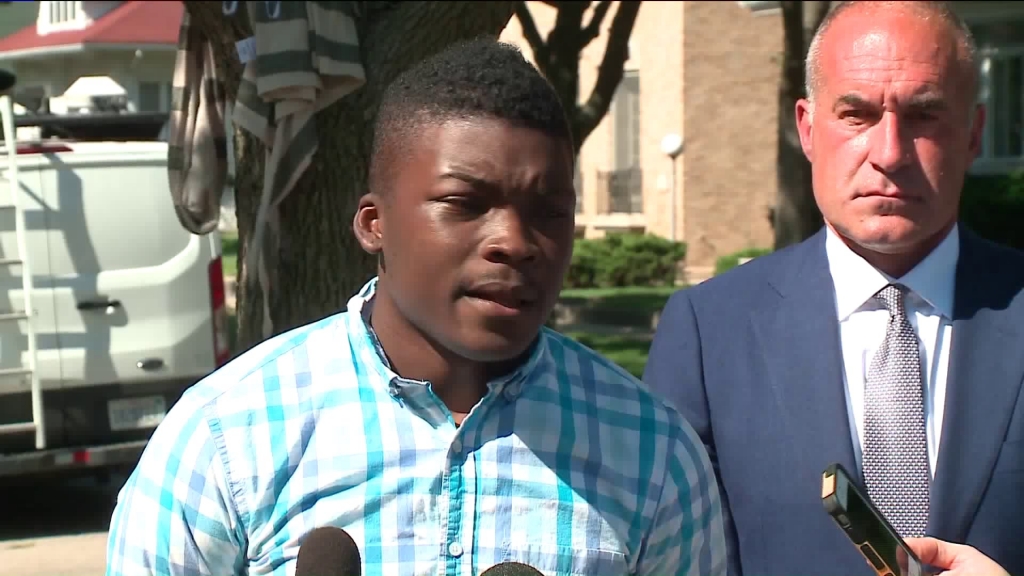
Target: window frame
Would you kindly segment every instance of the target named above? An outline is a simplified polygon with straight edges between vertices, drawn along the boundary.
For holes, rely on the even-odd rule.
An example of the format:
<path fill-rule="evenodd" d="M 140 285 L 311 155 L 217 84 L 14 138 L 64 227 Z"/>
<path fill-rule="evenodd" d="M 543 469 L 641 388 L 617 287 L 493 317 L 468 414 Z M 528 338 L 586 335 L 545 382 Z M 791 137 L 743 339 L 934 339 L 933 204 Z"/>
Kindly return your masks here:
<path fill-rule="evenodd" d="M 975 38 L 979 45 L 977 54 L 978 64 L 979 95 L 978 102 L 986 106 L 986 116 L 982 139 L 982 149 L 970 168 L 969 173 L 977 175 L 1005 175 L 1024 169 L 1024 127 L 1019 131 L 1020 145 L 1022 153 L 1018 156 L 993 156 L 996 135 L 994 124 L 996 115 L 994 111 L 993 79 L 990 72 L 993 60 L 1019 57 L 1021 69 L 1021 91 L 1024 92 L 1024 38 L 1018 43 L 1007 43 L 985 44 L 984 39 Z M 1024 6 L 1013 6 L 1009 3 L 978 2 L 974 4 L 957 3 L 957 9 L 972 32 L 976 32 L 978 27 L 994 23 L 1012 21 L 1024 26 Z M 1024 126 L 1024 98 L 1022 98 L 1020 115 Z"/>

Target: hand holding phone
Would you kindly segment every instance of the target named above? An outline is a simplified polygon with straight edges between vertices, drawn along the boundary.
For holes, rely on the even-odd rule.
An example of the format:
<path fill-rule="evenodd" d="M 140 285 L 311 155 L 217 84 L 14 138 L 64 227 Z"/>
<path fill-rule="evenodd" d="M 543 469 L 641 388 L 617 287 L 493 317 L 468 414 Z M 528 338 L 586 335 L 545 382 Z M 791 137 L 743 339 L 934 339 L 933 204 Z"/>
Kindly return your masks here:
<path fill-rule="evenodd" d="M 915 551 L 920 560 L 932 569 L 939 571 L 944 576 L 969 576 L 973 575 L 996 576 L 1010 576 L 1005 569 L 993 560 L 972 546 L 948 542 L 928 537 L 923 538 L 909 538 L 905 541 L 911 549 Z"/>
<path fill-rule="evenodd" d="M 925 574 L 919 559 L 870 500 L 856 485 L 842 466 L 837 463 L 827 467 L 822 476 L 822 501 L 825 508 L 879 576 L 921 576 Z"/>

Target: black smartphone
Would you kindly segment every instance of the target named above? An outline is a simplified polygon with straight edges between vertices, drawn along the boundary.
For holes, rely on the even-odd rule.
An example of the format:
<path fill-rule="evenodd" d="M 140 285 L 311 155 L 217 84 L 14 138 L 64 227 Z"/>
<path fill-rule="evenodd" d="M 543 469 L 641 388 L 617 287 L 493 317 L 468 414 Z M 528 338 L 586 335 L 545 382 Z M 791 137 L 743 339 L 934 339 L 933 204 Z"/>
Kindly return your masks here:
<path fill-rule="evenodd" d="M 822 476 L 822 501 L 825 509 L 856 547 L 879 576 L 923 576 L 927 575 L 920 561 L 881 513 L 855 484 L 845 469 L 836 462 L 827 467 Z"/>

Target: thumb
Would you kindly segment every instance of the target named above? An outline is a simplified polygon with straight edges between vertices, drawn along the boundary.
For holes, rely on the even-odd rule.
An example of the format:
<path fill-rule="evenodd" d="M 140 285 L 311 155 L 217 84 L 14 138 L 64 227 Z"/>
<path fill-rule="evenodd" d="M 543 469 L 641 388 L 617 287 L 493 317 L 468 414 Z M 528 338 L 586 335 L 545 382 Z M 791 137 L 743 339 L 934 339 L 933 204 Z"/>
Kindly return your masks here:
<path fill-rule="evenodd" d="M 954 545 L 929 537 L 923 538 L 907 538 L 905 541 L 909 548 L 917 555 L 921 562 L 944 570 L 952 568 L 956 558 L 956 554 L 955 545 Z"/>

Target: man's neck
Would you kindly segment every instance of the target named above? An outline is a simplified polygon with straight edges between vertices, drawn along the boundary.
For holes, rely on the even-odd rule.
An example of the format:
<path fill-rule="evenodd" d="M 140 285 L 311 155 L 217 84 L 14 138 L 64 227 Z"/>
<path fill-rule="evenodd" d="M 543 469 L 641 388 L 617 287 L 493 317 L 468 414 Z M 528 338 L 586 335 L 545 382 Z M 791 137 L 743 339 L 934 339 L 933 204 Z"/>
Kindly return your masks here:
<path fill-rule="evenodd" d="M 931 254 L 935 249 L 946 237 L 955 225 L 954 221 L 929 238 L 907 250 L 890 253 L 884 253 L 868 249 L 859 245 L 840 234 L 833 228 L 832 230 L 841 241 L 853 251 L 878 270 L 893 278 L 900 278 L 904 276 Z"/>
<path fill-rule="evenodd" d="M 488 382 L 512 371 L 521 363 L 520 359 L 499 363 L 479 362 L 460 357 L 417 328 L 405 318 L 386 294 L 379 292 L 375 295 L 370 323 L 385 353 L 393 371 L 404 378 L 429 382 L 433 391 L 456 417 L 457 423 L 486 395 Z"/>

